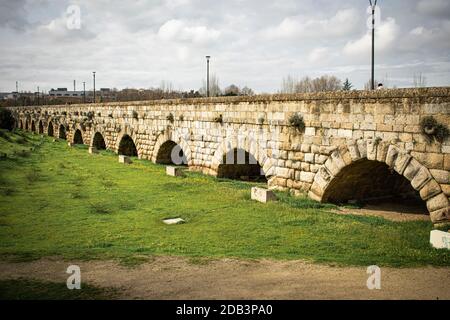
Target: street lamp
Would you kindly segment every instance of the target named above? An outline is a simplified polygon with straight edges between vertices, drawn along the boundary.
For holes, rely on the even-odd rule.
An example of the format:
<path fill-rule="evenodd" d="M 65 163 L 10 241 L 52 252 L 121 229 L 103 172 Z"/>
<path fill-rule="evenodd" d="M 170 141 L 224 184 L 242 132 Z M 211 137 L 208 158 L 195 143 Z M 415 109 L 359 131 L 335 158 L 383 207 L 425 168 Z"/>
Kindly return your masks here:
<path fill-rule="evenodd" d="M 210 56 L 208 56 L 210 55 L 206 56 L 207 62 L 207 80 L 206 89 L 207 97 L 211 96 L 210 95 L 209 82 L 209 64 Z"/>
<path fill-rule="evenodd" d="M 86 95 L 85 86 L 85 82 L 83 82 L 83 103 L 87 102 L 86 101 Z"/>
<path fill-rule="evenodd" d="M 93 75 L 93 101 L 95 104 L 96 99 L 95 101 L 95 92 L 96 94 L 95 86 L 95 77 L 96 73 L 94 70 Z"/>
<path fill-rule="evenodd" d="M 369 0 L 370 5 L 372 10 L 372 52 L 371 71 L 371 89 L 373 90 L 375 89 L 375 85 L 374 81 L 375 81 L 374 75 L 374 71 L 375 47 L 375 11 L 377 4 L 377 0 L 373 0 L 375 1 Z"/>

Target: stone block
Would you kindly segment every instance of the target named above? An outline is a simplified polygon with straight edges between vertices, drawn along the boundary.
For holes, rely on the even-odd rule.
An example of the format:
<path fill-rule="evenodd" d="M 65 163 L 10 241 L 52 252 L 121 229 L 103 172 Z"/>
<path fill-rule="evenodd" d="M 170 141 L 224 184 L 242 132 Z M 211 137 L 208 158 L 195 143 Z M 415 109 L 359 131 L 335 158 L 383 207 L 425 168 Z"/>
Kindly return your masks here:
<path fill-rule="evenodd" d="M 306 172 L 302 171 L 301 173 L 300 171 L 300 181 L 305 182 L 312 183 L 314 180 L 315 174 L 311 172 Z"/>
<path fill-rule="evenodd" d="M 97 154 L 98 152 L 98 150 L 94 147 L 89 147 L 88 151 L 90 155 L 91 154 Z"/>
<path fill-rule="evenodd" d="M 123 155 L 119 155 L 119 163 L 130 164 L 133 162 L 131 160 L 130 157 Z"/>
<path fill-rule="evenodd" d="M 181 218 L 166 218 L 168 219 L 164 219 L 163 222 L 168 225 L 182 224 L 185 223 L 185 220 Z"/>
<path fill-rule="evenodd" d="M 448 210 L 449 206 L 449 201 L 447 197 L 442 193 L 438 194 L 440 195 L 435 196 L 428 200 L 426 204 L 429 211 L 429 212 L 433 212 L 439 210 L 447 208 Z"/>
<path fill-rule="evenodd" d="M 450 249 L 450 233 L 441 231 L 439 230 L 432 230 L 430 233 L 430 243 L 434 248 L 439 249 Z"/>
<path fill-rule="evenodd" d="M 251 192 L 251 199 L 254 200 L 264 203 L 266 203 L 272 201 L 276 201 L 277 199 L 275 195 L 272 191 L 262 188 L 256 187 L 252 187 Z"/>
<path fill-rule="evenodd" d="M 450 208 L 445 208 L 443 209 L 437 210 L 433 212 L 430 213 L 430 218 L 432 222 L 436 224 L 441 223 L 449 223 L 450 221 Z"/>
<path fill-rule="evenodd" d="M 429 181 L 433 178 L 432 177 L 428 169 L 423 166 L 421 166 L 417 173 L 412 180 L 411 183 L 414 189 L 419 190 Z"/>
<path fill-rule="evenodd" d="M 423 200 L 427 200 L 437 195 L 442 191 L 440 186 L 435 180 L 431 180 L 425 184 L 420 191 L 420 195 Z"/>
<path fill-rule="evenodd" d="M 442 184 L 446 184 L 450 183 L 450 172 L 445 170 L 441 170 L 433 169 L 429 171 L 437 182 Z"/>
<path fill-rule="evenodd" d="M 175 177 L 179 176 L 183 176 L 183 169 L 181 167 L 167 166 L 166 169 L 166 174 L 170 176 L 175 176 Z"/>

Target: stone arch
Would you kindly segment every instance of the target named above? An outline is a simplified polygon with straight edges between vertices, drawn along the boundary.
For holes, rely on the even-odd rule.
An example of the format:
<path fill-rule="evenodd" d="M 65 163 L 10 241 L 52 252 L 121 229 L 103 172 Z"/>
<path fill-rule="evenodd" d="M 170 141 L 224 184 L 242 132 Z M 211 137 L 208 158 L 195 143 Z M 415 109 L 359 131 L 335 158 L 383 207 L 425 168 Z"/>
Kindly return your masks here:
<path fill-rule="evenodd" d="M 98 150 L 102 150 L 107 149 L 107 146 L 106 141 L 103 134 L 99 131 L 95 131 L 91 138 L 90 145 L 91 147 L 95 147 Z"/>
<path fill-rule="evenodd" d="M 117 153 L 120 155 L 134 156 L 138 156 L 139 154 L 135 143 L 131 136 L 127 134 L 123 134 L 121 138 L 119 144 Z"/>
<path fill-rule="evenodd" d="M 387 142 L 378 142 L 374 139 L 370 139 L 366 141 L 362 140 L 355 141 L 348 141 L 346 145 L 334 150 L 324 164 L 319 169 L 314 178 L 314 180 L 309 192 L 309 196 L 318 201 L 324 202 L 328 200 L 333 193 L 333 188 L 338 188 L 343 185 L 339 183 L 339 179 L 344 179 L 349 177 L 349 168 L 362 165 L 365 160 L 373 163 L 370 168 L 372 177 L 377 174 L 377 170 L 383 165 L 405 178 L 413 189 L 419 193 L 421 199 L 425 202 L 430 215 L 431 220 L 436 223 L 442 221 L 448 220 L 450 213 L 449 201 L 446 195 L 442 191 L 440 185 L 435 180 L 428 169 L 412 156 L 408 153 L 397 146 Z"/>
<path fill-rule="evenodd" d="M 173 161 L 165 161 L 169 159 L 161 159 L 161 155 L 163 158 L 167 158 L 167 152 L 172 152 L 173 148 L 177 145 L 181 148 L 182 151 L 183 163 L 189 166 L 193 165 L 192 157 L 192 153 L 189 145 L 182 136 L 175 131 L 168 131 L 170 132 L 165 132 L 159 135 L 154 146 L 152 155 L 151 160 L 155 163 L 170 163 Z M 158 155 L 160 156 L 158 159 Z"/>
<path fill-rule="evenodd" d="M 31 120 L 31 130 L 32 132 L 36 132 L 36 130 L 35 121 L 33 120 Z"/>
<path fill-rule="evenodd" d="M 59 127 L 58 136 L 61 140 L 62 139 L 66 140 L 67 138 L 67 133 L 66 126 L 64 124 L 60 124 Z"/>
<path fill-rule="evenodd" d="M 27 117 L 25 120 L 25 130 L 28 131 L 29 129 L 29 121 Z"/>
<path fill-rule="evenodd" d="M 116 141 L 115 148 L 115 152 L 119 153 L 120 155 L 120 149 L 122 140 L 127 136 L 129 137 L 132 142 L 133 142 L 134 146 L 136 149 L 136 154 L 140 159 L 142 156 L 142 150 L 136 133 L 128 126 L 126 126 L 119 134 Z"/>
<path fill-rule="evenodd" d="M 246 136 L 241 139 L 227 139 L 223 141 L 215 152 L 212 159 L 212 169 L 218 174 L 219 166 L 223 164 L 224 156 L 237 149 L 243 150 L 252 156 L 257 162 L 260 166 L 262 170 L 262 174 L 268 179 L 275 175 L 275 170 L 274 161 L 267 156 L 267 153 L 260 145 L 257 140 L 249 138 L 250 137 Z"/>
<path fill-rule="evenodd" d="M 73 144 L 84 144 L 83 136 L 82 131 L 78 128 L 76 128 L 73 137 Z"/>
<path fill-rule="evenodd" d="M 47 135 L 50 136 L 54 136 L 54 128 L 52 120 L 51 119 L 48 123 L 47 128 Z"/>
<path fill-rule="evenodd" d="M 43 121 L 41 120 L 39 120 L 38 125 L 38 132 L 39 134 L 43 134 L 44 132 Z"/>
<path fill-rule="evenodd" d="M 23 131 L 24 127 L 23 121 L 21 118 L 19 121 L 19 129 L 22 129 Z"/>

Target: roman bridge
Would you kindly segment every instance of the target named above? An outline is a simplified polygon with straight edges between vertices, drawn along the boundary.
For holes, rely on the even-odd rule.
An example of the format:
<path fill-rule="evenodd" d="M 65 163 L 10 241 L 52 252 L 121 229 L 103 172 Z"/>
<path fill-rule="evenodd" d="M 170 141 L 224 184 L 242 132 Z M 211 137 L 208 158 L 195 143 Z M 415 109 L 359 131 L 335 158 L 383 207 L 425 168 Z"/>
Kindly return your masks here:
<path fill-rule="evenodd" d="M 97 149 L 110 149 L 120 154 L 132 155 L 158 163 L 172 163 L 176 154 L 189 169 L 220 177 L 239 178 L 266 178 L 269 188 L 289 191 L 296 195 L 305 194 L 317 201 L 344 203 L 350 200 L 379 202 L 388 199 L 409 203 L 420 202 L 434 223 L 450 222 L 450 140 L 445 129 L 450 123 L 450 88 L 426 88 L 287 95 L 265 95 L 250 97 L 229 97 L 171 100 L 28 107 L 12 108 L 19 128 L 64 139 L 74 144 L 86 144 Z"/>

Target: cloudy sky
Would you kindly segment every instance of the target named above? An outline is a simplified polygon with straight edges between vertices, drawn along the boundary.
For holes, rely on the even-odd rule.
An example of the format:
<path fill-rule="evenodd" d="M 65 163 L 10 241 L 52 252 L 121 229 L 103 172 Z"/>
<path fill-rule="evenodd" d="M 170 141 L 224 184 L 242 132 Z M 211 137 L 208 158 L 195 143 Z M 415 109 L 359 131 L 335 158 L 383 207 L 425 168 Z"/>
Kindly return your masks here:
<path fill-rule="evenodd" d="M 171 81 L 178 90 L 199 89 L 205 74 L 205 55 L 211 55 L 211 72 L 217 75 L 223 88 L 232 83 L 253 88 L 257 93 L 279 91 L 282 78 L 289 74 L 296 77 L 328 75 L 335 75 L 342 79 L 349 78 L 356 88 L 362 88 L 370 76 L 370 31 L 367 26 L 369 16 L 367 12 L 368 1 L 360 0 L 327 1 L 323 0 L 149 0 L 112 1 L 104 0 L 69 1 L 57 0 L 0 0 L 0 92 L 15 90 L 15 80 L 19 81 L 19 90 L 35 90 L 38 85 L 45 90 L 55 87 L 71 87 L 74 79 L 80 84 L 85 80 L 87 89 L 92 87 L 92 71 L 97 71 L 97 87 L 123 88 L 127 87 L 146 88 L 159 86 L 162 80 Z M 391 86 L 405 87 L 413 86 L 413 74 L 422 73 L 426 76 L 428 86 L 450 86 L 450 0 L 380 0 L 380 23 L 377 31 L 376 78 Z M 80 24 L 76 24 L 78 7 L 80 14 Z"/>

